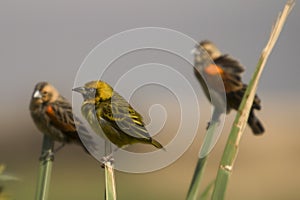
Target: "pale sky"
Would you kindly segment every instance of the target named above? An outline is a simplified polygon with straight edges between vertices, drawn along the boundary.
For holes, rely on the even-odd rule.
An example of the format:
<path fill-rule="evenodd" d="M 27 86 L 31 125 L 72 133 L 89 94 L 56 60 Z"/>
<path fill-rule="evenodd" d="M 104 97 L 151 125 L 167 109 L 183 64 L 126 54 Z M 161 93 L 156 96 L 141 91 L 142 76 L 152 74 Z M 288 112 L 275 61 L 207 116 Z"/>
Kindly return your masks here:
<path fill-rule="evenodd" d="M 67 98 L 71 98 L 71 91 L 76 73 L 87 54 L 98 44 L 114 34 L 133 28 L 152 26 L 173 29 L 181 32 L 198 41 L 205 39 L 209 39 L 215 42 L 224 53 L 228 53 L 237 58 L 245 65 L 247 70 L 244 75 L 244 80 L 248 81 L 253 71 L 261 51 L 267 41 L 272 26 L 279 12 L 284 6 L 285 1 L 261 1 L 257 0 L 245 1 L 236 0 L 220 1 L 182 1 L 178 2 L 172 1 L 92 1 L 55 0 L 45 2 L 29 0 L 31 1 L 0 1 L 0 23 L 1 27 L 0 46 L 0 64 L 2 72 L 0 75 L 1 107 L 3 121 L 14 119 L 15 115 L 22 116 L 28 116 L 28 104 L 35 83 L 46 80 L 54 84 Z M 300 41 L 298 37 L 300 29 L 300 18 L 299 5 L 296 5 L 289 18 L 274 50 L 270 57 L 260 83 L 258 91 L 262 99 L 269 94 L 274 94 L 276 98 L 281 98 L 282 94 L 287 94 L 291 98 L 299 98 L 300 82 L 300 68 L 297 61 L 300 50 Z"/>

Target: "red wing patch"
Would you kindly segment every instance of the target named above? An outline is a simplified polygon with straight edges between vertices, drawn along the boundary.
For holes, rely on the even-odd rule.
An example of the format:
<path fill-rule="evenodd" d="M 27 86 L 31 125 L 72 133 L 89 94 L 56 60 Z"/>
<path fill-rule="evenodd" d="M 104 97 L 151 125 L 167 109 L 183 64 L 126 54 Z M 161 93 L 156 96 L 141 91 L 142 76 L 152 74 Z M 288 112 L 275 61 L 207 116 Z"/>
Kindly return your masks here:
<path fill-rule="evenodd" d="M 207 66 L 204 70 L 208 75 L 214 75 L 218 74 L 222 75 L 224 72 L 222 68 L 216 65 L 210 64 L 212 65 Z"/>
<path fill-rule="evenodd" d="M 208 66 L 204 69 L 204 70 L 206 74 L 212 77 L 219 74 L 222 79 L 226 93 L 236 91 L 241 89 L 241 85 L 243 84 L 237 86 L 231 76 L 224 71 L 221 67 L 217 65 L 212 64 Z M 222 91 L 222 88 L 219 88 L 219 84 L 214 82 L 216 80 L 214 79 L 210 80 L 210 79 L 208 76 L 207 79 L 210 85 L 215 89 Z"/>
<path fill-rule="evenodd" d="M 67 132 L 72 132 L 76 131 L 76 128 L 71 124 L 66 123 L 56 117 L 56 114 L 51 105 L 48 105 L 46 109 L 46 113 L 49 117 L 51 119 L 51 123 L 56 127 L 62 131 Z"/>

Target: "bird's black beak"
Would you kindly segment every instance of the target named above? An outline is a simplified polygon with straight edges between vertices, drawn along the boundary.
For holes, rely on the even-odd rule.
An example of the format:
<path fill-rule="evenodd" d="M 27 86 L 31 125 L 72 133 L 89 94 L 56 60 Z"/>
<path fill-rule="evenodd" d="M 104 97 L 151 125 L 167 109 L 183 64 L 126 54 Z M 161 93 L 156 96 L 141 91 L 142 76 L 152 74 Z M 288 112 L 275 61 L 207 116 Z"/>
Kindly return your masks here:
<path fill-rule="evenodd" d="M 86 89 L 83 87 L 76 87 L 78 88 L 74 88 L 71 90 L 79 93 L 84 94 L 86 93 Z"/>

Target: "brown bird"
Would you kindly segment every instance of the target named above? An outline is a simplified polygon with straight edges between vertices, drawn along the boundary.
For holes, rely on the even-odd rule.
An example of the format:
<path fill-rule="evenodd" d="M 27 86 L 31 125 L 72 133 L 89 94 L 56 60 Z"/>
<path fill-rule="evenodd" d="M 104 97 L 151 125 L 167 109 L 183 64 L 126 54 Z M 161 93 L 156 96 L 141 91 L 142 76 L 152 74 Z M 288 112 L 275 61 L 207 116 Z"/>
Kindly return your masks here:
<path fill-rule="evenodd" d="M 57 151 L 62 148 L 65 144 L 74 143 L 83 147 L 87 151 L 86 147 L 83 144 L 78 134 L 79 131 L 83 139 L 89 141 L 89 137 L 88 132 L 81 121 L 75 116 L 73 116 L 71 104 L 70 105 L 69 101 L 59 94 L 58 90 L 50 84 L 46 82 L 37 83 L 34 89 L 30 103 L 30 112 L 33 120 L 38 129 L 44 134 L 49 136 L 53 140 L 62 143 L 62 145 L 54 151 Z M 77 130 L 75 124 L 77 125 L 78 131 Z"/>
<path fill-rule="evenodd" d="M 238 61 L 226 54 L 224 56 L 221 52 L 212 41 L 205 40 L 201 42 L 197 47 L 198 53 L 203 48 L 213 60 L 215 64 L 209 64 L 209 66 L 204 66 L 204 60 L 209 58 L 205 58 L 205 54 L 195 54 L 195 68 L 201 69 L 207 77 L 211 76 L 220 75 L 223 81 L 226 94 L 227 102 L 227 113 L 229 113 L 231 109 L 238 110 L 239 106 L 241 102 L 247 87 L 247 85 L 242 82 L 241 73 L 244 72 L 244 68 Z M 254 110 L 261 110 L 260 100 L 256 94 L 250 112 L 248 120 L 248 124 L 251 128 L 253 133 L 256 135 L 262 134 L 264 132 L 264 128 L 262 124 L 259 120 L 254 114 Z M 215 90 L 220 90 L 224 88 L 213 88 Z M 207 89 L 208 88 L 204 87 L 207 97 Z"/>

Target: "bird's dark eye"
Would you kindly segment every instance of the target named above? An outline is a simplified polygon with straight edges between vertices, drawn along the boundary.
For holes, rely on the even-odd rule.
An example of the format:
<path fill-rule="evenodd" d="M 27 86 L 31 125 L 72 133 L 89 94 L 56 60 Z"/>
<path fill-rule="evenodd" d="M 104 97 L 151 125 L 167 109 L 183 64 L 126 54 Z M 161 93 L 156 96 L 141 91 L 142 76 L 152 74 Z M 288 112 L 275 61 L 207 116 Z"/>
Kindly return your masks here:
<path fill-rule="evenodd" d="M 96 89 L 94 88 L 87 88 L 86 90 L 88 95 L 91 96 L 93 96 L 94 98 L 96 91 Z"/>
<path fill-rule="evenodd" d="M 94 88 L 87 88 L 88 93 L 92 93 L 96 90 Z"/>
<path fill-rule="evenodd" d="M 41 91 L 41 95 L 44 97 L 48 95 L 48 92 L 46 91 Z"/>
<path fill-rule="evenodd" d="M 94 98 L 96 94 L 96 89 L 94 88 L 85 88 L 85 92 L 83 93 L 82 93 L 85 99 L 87 99 Z"/>

